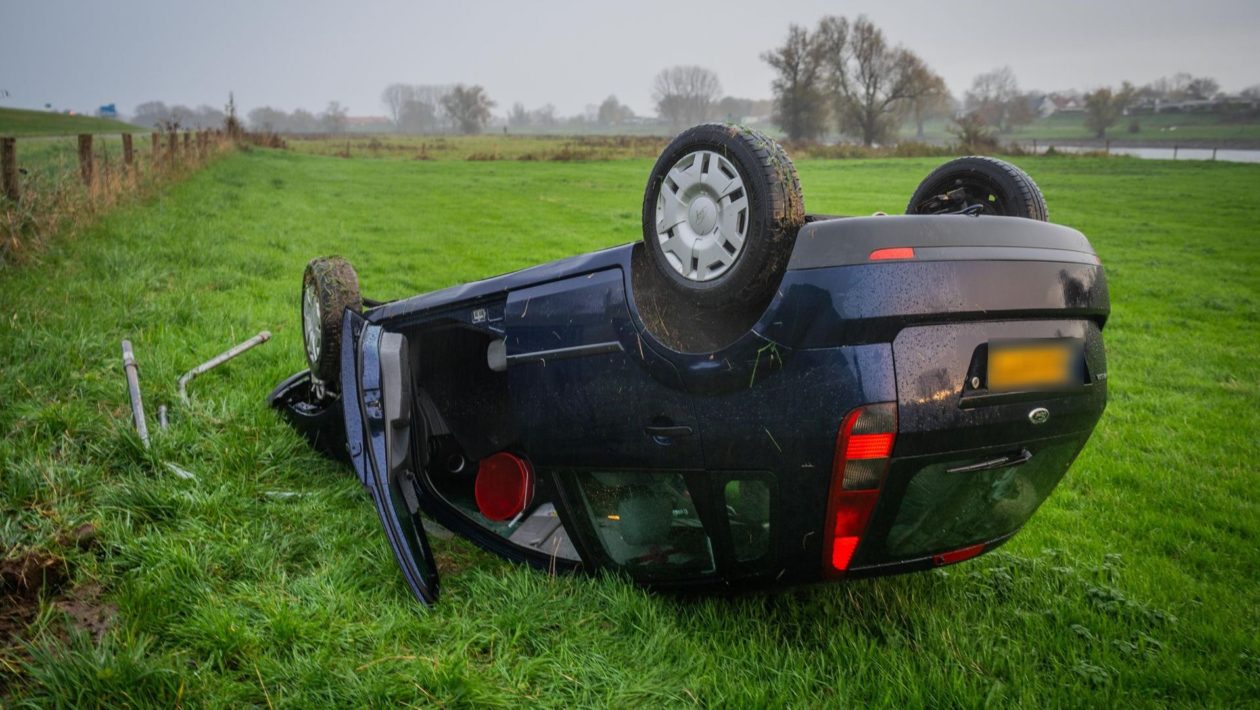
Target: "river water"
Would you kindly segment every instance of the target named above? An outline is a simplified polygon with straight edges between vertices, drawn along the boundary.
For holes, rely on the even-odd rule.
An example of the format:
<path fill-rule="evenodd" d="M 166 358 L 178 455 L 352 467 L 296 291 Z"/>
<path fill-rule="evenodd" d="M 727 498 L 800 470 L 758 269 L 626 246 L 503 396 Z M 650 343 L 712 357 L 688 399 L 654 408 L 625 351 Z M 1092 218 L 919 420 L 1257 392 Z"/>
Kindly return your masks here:
<path fill-rule="evenodd" d="M 1182 160 L 1213 160 L 1229 162 L 1260 163 L 1260 150 L 1244 149 L 1179 148 L 1165 147 L 1113 147 L 1109 150 L 1112 154 L 1132 156 L 1145 159 Z M 1055 146 L 1054 149 L 1059 152 L 1093 152 L 1101 149 L 1095 147 L 1068 146 Z"/>

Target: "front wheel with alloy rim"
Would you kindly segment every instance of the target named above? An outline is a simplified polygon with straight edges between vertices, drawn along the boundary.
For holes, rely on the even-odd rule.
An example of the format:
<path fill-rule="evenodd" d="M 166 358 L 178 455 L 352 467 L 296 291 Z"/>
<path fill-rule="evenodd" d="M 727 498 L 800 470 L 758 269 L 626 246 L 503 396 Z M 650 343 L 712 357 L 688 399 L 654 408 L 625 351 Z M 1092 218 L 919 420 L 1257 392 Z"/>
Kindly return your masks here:
<path fill-rule="evenodd" d="M 311 374 L 313 389 L 317 396 L 336 390 L 339 374 L 340 340 L 344 311 L 348 308 L 358 312 L 363 306 L 357 275 L 351 264 L 340 256 L 313 258 L 304 271 L 301 305 L 303 336 L 306 355 Z"/>
<path fill-rule="evenodd" d="M 666 148 L 654 166 L 646 188 L 643 209 L 644 240 L 652 263 L 674 290 L 700 307 L 713 308 L 751 303 L 765 298 L 781 278 L 798 229 L 804 221 L 803 201 L 794 167 L 777 143 L 756 131 L 735 125 L 707 124 L 691 128 L 676 137 Z"/>

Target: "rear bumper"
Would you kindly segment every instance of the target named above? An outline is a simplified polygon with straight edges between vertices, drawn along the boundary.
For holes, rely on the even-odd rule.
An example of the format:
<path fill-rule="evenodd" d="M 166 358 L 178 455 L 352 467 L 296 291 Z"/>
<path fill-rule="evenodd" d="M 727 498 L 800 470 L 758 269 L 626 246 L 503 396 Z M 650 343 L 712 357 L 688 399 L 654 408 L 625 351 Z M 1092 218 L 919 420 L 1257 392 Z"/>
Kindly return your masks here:
<path fill-rule="evenodd" d="M 859 579 L 895 575 L 928 570 L 935 568 L 957 564 L 993 551 L 1014 537 L 1019 530 L 1015 530 L 979 543 L 937 553 L 904 560 L 853 567 L 845 573 L 845 579 Z M 973 554 L 967 554 L 960 559 L 954 560 L 950 559 L 950 552 L 966 552 L 971 548 L 977 546 L 982 548 Z"/>

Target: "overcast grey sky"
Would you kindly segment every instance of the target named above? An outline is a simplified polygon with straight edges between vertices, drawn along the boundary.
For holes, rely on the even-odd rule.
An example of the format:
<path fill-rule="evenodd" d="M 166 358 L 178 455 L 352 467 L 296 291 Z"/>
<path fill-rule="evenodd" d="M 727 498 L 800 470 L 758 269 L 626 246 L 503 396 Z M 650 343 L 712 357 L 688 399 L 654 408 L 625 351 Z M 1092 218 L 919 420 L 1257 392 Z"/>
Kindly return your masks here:
<path fill-rule="evenodd" d="M 1128 79 L 1140 84 L 1179 71 L 1212 76 L 1231 92 L 1260 82 L 1260 0 L 1201 0 L 1197 2 L 1078 0 L 781 1 L 702 3 L 679 0 L 631 0 L 627 2 L 397 2 L 309 0 L 130 1 L 0 0 L 0 74 L 1 106 L 92 109 L 113 101 L 126 113 L 145 100 L 222 106 L 230 89 L 244 110 L 261 105 L 319 110 L 331 99 L 348 106 L 352 115 L 383 114 L 379 94 L 387 83 L 480 83 L 503 114 L 518 100 L 531 109 L 550 101 L 566 116 L 613 93 L 639 113 L 651 114 L 650 83 L 657 70 L 673 64 L 698 64 L 716 71 L 727 95 L 769 98 L 771 74 L 758 55 L 783 40 L 790 22 L 813 26 L 823 14 L 868 15 L 894 41 L 917 51 L 959 94 L 977 73 L 1008 63 L 1025 89 L 1091 88 Z"/>

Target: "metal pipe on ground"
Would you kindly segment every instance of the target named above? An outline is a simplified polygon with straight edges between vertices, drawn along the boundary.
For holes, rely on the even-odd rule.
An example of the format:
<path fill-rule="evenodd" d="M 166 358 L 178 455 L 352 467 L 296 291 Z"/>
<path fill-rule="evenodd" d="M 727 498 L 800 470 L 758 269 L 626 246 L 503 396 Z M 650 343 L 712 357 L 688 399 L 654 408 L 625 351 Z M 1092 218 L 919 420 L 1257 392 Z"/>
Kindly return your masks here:
<path fill-rule="evenodd" d="M 149 436 L 145 419 L 138 377 L 138 367 L 130 340 L 122 340 L 123 363 L 126 376 L 134 426 L 145 448 L 149 448 Z"/>
<path fill-rule="evenodd" d="M 183 401 L 188 402 L 186 389 L 191 380 L 202 374 L 269 340 L 272 334 L 268 331 L 262 332 L 197 366 L 180 377 L 178 383 L 179 393 Z"/>
<path fill-rule="evenodd" d="M 133 423 L 146 450 L 150 448 L 150 441 L 143 406 L 138 377 L 138 366 L 130 340 L 122 340 L 122 347 L 124 368 L 127 381 L 129 398 L 131 403 Z M 170 462 L 163 462 L 165 467 L 180 478 L 188 480 L 196 480 L 196 475 Z M 159 410 L 162 427 L 166 429 L 165 406 L 161 406 Z"/>

